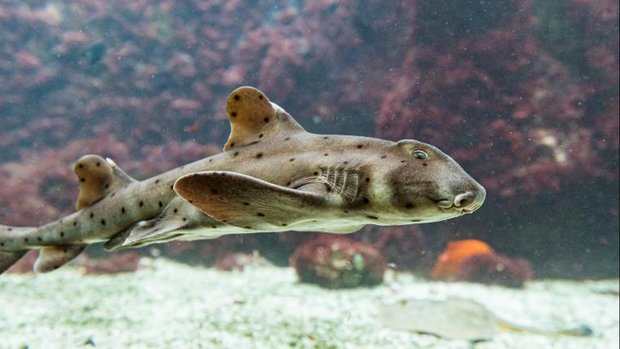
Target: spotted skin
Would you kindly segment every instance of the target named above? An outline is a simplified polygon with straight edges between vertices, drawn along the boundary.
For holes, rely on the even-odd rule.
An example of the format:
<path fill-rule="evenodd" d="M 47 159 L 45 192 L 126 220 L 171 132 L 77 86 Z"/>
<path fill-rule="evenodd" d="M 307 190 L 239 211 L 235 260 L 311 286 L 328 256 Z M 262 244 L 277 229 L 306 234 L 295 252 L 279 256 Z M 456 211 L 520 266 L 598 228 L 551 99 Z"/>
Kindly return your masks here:
<path fill-rule="evenodd" d="M 254 87 L 241 87 L 232 92 L 228 99 L 226 109 L 232 131 L 223 152 L 141 181 L 129 177 L 111 160 L 95 155 L 87 155 L 79 159 L 74 166 L 80 189 L 75 213 L 37 228 L 23 228 L 0 226 L 0 272 L 6 269 L 30 248 L 42 250 L 34 270 L 41 272 L 54 270 L 76 257 L 89 244 L 103 242 L 108 249 L 136 247 L 176 240 L 194 240 L 215 238 L 226 234 L 289 231 L 315 231 L 339 233 L 353 232 L 367 224 L 384 225 L 400 225 L 440 221 L 476 211 L 482 204 L 486 194 L 484 188 L 472 178 L 450 157 L 431 145 L 414 140 L 390 141 L 366 137 L 312 134 L 307 132 L 287 113 Z"/>

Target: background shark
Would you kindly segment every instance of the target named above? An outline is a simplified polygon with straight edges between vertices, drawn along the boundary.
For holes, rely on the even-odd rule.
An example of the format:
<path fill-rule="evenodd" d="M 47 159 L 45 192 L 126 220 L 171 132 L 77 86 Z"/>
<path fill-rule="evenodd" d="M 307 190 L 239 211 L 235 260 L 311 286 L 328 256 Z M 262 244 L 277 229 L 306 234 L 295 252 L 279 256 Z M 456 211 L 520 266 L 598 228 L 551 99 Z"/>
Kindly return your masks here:
<path fill-rule="evenodd" d="M 225 110 L 232 130 L 223 152 L 141 181 L 131 178 L 111 160 L 95 155 L 85 155 L 73 165 L 81 188 L 74 213 L 38 228 L 0 226 L 0 272 L 4 272 L 30 249 L 39 249 L 40 253 L 34 267 L 36 272 L 47 272 L 58 268 L 79 255 L 89 243 L 105 242 L 109 250 L 127 247 L 135 247 L 175 240 L 212 239 L 226 234 L 292 231 L 313 231 L 337 233 L 352 233 L 367 224 L 386 225 L 400 225 L 441 221 L 475 211 L 483 204 L 486 194 L 485 189 L 462 169 L 455 161 L 434 146 L 414 140 L 388 141 L 374 138 L 334 135 L 317 135 L 306 132 L 289 114 L 272 102 L 260 91 L 251 87 L 241 87 L 230 93 Z"/>

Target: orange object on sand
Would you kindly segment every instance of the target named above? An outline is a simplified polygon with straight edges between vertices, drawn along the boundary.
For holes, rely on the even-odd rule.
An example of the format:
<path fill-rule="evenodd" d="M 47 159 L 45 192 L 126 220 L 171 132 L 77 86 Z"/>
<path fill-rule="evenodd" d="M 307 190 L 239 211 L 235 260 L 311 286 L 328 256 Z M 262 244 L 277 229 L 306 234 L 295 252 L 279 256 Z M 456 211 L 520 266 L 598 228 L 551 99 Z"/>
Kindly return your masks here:
<path fill-rule="evenodd" d="M 433 279 L 454 280 L 460 276 L 461 264 L 469 258 L 478 255 L 490 255 L 494 254 L 493 249 L 486 243 L 482 241 L 473 239 L 469 239 L 463 240 L 449 242 L 446 248 L 437 261 L 432 271 L 431 275 Z"/>

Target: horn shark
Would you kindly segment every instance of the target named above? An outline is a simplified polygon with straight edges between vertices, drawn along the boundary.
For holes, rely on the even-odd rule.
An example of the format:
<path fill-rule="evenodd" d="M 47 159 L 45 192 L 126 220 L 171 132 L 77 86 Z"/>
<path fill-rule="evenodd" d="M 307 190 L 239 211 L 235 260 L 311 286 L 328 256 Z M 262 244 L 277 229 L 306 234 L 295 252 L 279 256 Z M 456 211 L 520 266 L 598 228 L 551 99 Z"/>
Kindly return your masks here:
<path fill-rule="evenodd" d="M 223 235 L 264 232 L 307 231 L 338 233 L 352 233 L 368 224 L 383 225 L 401 225 L 441 221 L 476 211 L 483 204 L 486 194 L 485 189 L 462 169 L 454 160 L 434 146 L 415 140 L 390 141 L 366 137 L 312 134 L 307 132 L 285 111 L 266 97 L 264 93 L 252 87 L 239 87 L 227 98 L 226 113 L 232 129 L 223 152 L 141 181 L 131 178 L 112 161 L 97 155 L 82 156 L 73 166 L 80 185 L 76 212 L 40 227 L 18 227 L 0 226 L 0 273 L 7 269 L 29 250 L 37 248 L 40 252 L 34 266 L 35 272 L 47 272 L 57 269 L 79 255 L 88 244 L 103 242 L 108 251 L 176 240 L 212 239 Z"/>

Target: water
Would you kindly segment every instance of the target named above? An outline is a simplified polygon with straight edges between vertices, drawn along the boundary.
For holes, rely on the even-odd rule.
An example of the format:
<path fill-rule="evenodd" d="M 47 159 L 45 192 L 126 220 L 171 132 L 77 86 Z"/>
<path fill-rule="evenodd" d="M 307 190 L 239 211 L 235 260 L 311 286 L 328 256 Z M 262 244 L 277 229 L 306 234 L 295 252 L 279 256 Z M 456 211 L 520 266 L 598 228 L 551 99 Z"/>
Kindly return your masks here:
<path fill-rule="evenodd" d="M 239 85 L 255 85 L 311 132 L 376 137 L 394 141 L 412 138 L 433 144 L 446 152 L 487 189 L 486 202 L 475 214 L 438 223 L 400 227 L 368 227 L 348 237 L 373 245 L 390 268 L 400 270 L 359 302 L 368 304 L 385 295 L 382 288 L 439 287 L 445 296 L 462 289 L 476 299 L 488 294 L 500 303 L 515 297 L 529 303 L 530 291 L 541 296 L 530 302 L 561 304 L 572 301 L 573 315 L 528 311 L 529 319 L 563 317 L 566 325 L 586 323 L 601 335 L 601 345 L 617 343 L 617 316 L 606 313 L 598 318 L 586 310 L 616 304 L 619 263 L 618 182 L 618 3 L 613 1 L 391 1 L 233 1 L 139 2 L 84 0 L 75 3 L 7 0 L 0 3 L 0 171 L 0 223 L 13 226 L 38 226 L 72 213 L 79 188 L 70 165 L 82 155 L 92 153 L 110 157 L 129 174 L 140 180 L 221 151 L 230 131 L 224 108 L 228 94 Z M 109 262 L 112 266 L 96 274 L 124 268 L 131 270 L 152 258 L 166 257 L 190 266 L 188 273 L 212 272 L 211 267 L 232 268 L 254 263 L 287 267 L 296 247 L 316 234 L 298 233 L 232 235 L 213 240 L 159 244 L 132 251 L 136 256 Z M 79 274 L 99 258 L 114 256 L 95 245 L 75 264 L 47 276 L 8 274 L 0 278 L 2 301 L 21 291 L 37 299 L 39 311 L 31 317 L 45 316 L 44 287 L 68 283 L 67 292 L 81 283 L 80 293 L 104 284 L 131 283 L 139 295 L 148 267 L 142 267 L 135 273 L 106 279 Z M 519 286 L 524 279 L 533 278 L 532 286 L 514 289 L 432 281 L 434 265 L 449 241 L 477 239 L 490 244 L 495 254 L 473 261 L 454 278 Z M 296 340 L 289 347 L 362 347 L 336 330 L 326 342 L 319 341 L 296 320 L 282 331 Z M 351 291 L 306 288 L 290 275 L 270 280 L 286 284 L 282 299 L 340 294 L 347 298 Z M 103 308 L 92 325 L 95 344 L 140 346 L 130 341 L 116 341 L 109 335 L 111 314 Z M 0 322 L 0 339 L 10 332 L 9 348 L 40 343 L 15 329 L 14 324 Z M 148 298 L 142 311 L 152 315 L 165 300 Z M 548 279 L 569 280 L 568 292 L 543 283 Z M 239 302 L 250 304 L 264 294 L 245 291 Z M 499 305 L 499 311 L 509 315 L 529 305 Z M 224 334 L 204 341 L 216 347 L 228 347 Z M 265 270 L 251 268 L 234 276 L 251 279 Z M 349 266 L 354 273 L 365 266 L 353 252 Z M 23 318 L 24 327 L 52 328 L 40 321 Z M 301 319 L 338 321 L 338 315 L 313 315 Z M 78 307 L 75 322 L 90 324 L 86 311 Z M 62 333 L 78 333 L 84 329 L 69 321 Z M 400 284 L 398 275 L 414 272 L 413 282 Z M 230 333 L 244 333 L 238 322 L 230 321 Z M 370 320 L 352 326 L 368 333 Z M 476 268 L 501 265 L 501 270 L 478 272 Z M 499 337 L 498 347 L 521 337 Z M 75 295 L 85 307 L 94 300 Z M 22 269 L 27 270 L 34 257 L 26 257 Z M 586 280 L 602 278 L 604 287 Z M 384 332 L 391 340 L 404 334 Z M 233 278 L 215 273 L 205 278 Z M 82 344 L 68 344 L 57 337 L 57 346 Z M 18 310 L 5 310 L 7 319 Z M 62 310 L 56 317 L 70 316 Z M 255 347 L 268 345 L 257 340 Z M 287 346 L 273 341 L 273 347 Z"/>

